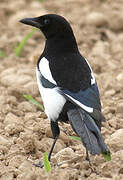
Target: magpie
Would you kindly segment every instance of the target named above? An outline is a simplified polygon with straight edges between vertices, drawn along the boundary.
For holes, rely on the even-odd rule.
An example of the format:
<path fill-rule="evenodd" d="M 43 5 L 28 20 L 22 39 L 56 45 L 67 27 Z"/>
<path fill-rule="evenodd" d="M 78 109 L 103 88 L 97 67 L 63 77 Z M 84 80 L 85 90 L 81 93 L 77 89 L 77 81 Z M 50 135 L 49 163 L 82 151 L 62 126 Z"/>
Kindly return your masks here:
<path fill-rule="evenodd" d="M 80 138 L 86 150 L 86 160 L 90 161 L 88 152 L 93 155 L 110 152 L 101 134 L 101 127 L 102 121 L 106 121 L 101 111 L 101 105 L 99 92 L 96 80 L 93 72 L 91 67 L 86 59 L 80 54 L 74 34 L 72 29 L 68 21 L 63 17 L 59 15 L 53 14 L 47 14 L 42 16 L 33 18 L 25 18 L 19 21 L 22 23 L 33 26 L 41 30 L 44 35 L 46 39 L 45 46 L 43 52 L 38 60 L 36 70 L 37 81 L 39 89 L 43 102 L 46 113 L 50 122 L 52 132 L 54 140 L 52 145 L 48 156 L 48 160 L 50 161 L 52 152 L 60 133 L 60 130 L 58 124 L 59 121 L 67 123 L 71 123 L 70 124 L 75 132 Z"/>

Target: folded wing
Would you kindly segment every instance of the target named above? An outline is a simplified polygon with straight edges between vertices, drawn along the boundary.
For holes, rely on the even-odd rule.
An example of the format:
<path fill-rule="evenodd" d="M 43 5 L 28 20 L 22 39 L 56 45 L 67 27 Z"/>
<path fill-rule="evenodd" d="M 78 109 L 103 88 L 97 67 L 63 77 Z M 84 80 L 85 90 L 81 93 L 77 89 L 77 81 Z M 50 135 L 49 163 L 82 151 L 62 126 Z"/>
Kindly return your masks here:
<path fill-rule="evenodd" d="M 66 99 L 79 107 L 80 107 L 88 113 L 89 113 L 91 117 L 93 117 L 95 121 L 99 128 L 100 130 L 101 128 L 101 122 L 104 121 L 105 121 L 105 119 L 101 112 L 101 106 L 99 94 L 97 85 L 95 84 L 97 83 L 93 84 L 92 86 L 85 90 L 84 91 L 80 90 L 80 91 L 76 93 L 72 93 L 72 92 L 66 89 L 60 89 L 60 92 Z"/>

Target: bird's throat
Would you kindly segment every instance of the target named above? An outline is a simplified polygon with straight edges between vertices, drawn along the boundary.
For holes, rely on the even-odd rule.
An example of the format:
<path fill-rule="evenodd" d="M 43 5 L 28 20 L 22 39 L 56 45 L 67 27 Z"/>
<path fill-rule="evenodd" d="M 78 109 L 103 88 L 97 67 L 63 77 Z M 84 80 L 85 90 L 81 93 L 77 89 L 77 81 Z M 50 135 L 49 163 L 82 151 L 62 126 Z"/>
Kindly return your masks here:
<path fill-rule="evenodd" d="M 54 38 L 56 37 L 49 39 L 47 39 L 46 42 L 44 52 L 46 51 L 47 53 L 50 52 L 50 53 L 52 52 L 53 54 L 56 53 L 54 54 L 59 53 L 64 53 L 62 54 L 67 53 L 74 53 L 78 52 L 78 49 L 76 41 L 74 36 L 70 37 L 63 37 L 65 36 L 61 37 L 57 38 L 59 37 Z"/>

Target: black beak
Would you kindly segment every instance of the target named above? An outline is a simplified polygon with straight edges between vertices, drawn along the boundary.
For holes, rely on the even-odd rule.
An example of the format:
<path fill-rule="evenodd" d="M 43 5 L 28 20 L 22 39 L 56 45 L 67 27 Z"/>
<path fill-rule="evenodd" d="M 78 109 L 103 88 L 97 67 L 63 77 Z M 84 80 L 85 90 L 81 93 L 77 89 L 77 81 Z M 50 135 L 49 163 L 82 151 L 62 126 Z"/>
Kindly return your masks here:
<path fill-rule="evenodd" d="M 40 19 L 36 18 L 23 18 L 25 19 L 21 19 L 20 22 L 26 24 L 26 25 L 30 25 L 40 29 L 41 28 L 41 24 L 37 21 Z"/>

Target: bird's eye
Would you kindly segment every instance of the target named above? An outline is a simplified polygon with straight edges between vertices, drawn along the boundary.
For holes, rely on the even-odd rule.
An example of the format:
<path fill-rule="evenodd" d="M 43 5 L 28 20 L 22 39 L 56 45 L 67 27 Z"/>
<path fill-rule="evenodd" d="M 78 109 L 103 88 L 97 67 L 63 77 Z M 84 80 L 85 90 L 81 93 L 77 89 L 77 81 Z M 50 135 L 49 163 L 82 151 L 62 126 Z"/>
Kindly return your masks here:
<path fill-rule="evenodd" d="M 44 22 L 45 25 L 49 25 L 50 24 L 50 20 L 49 19 L 45 19 Z"/>

